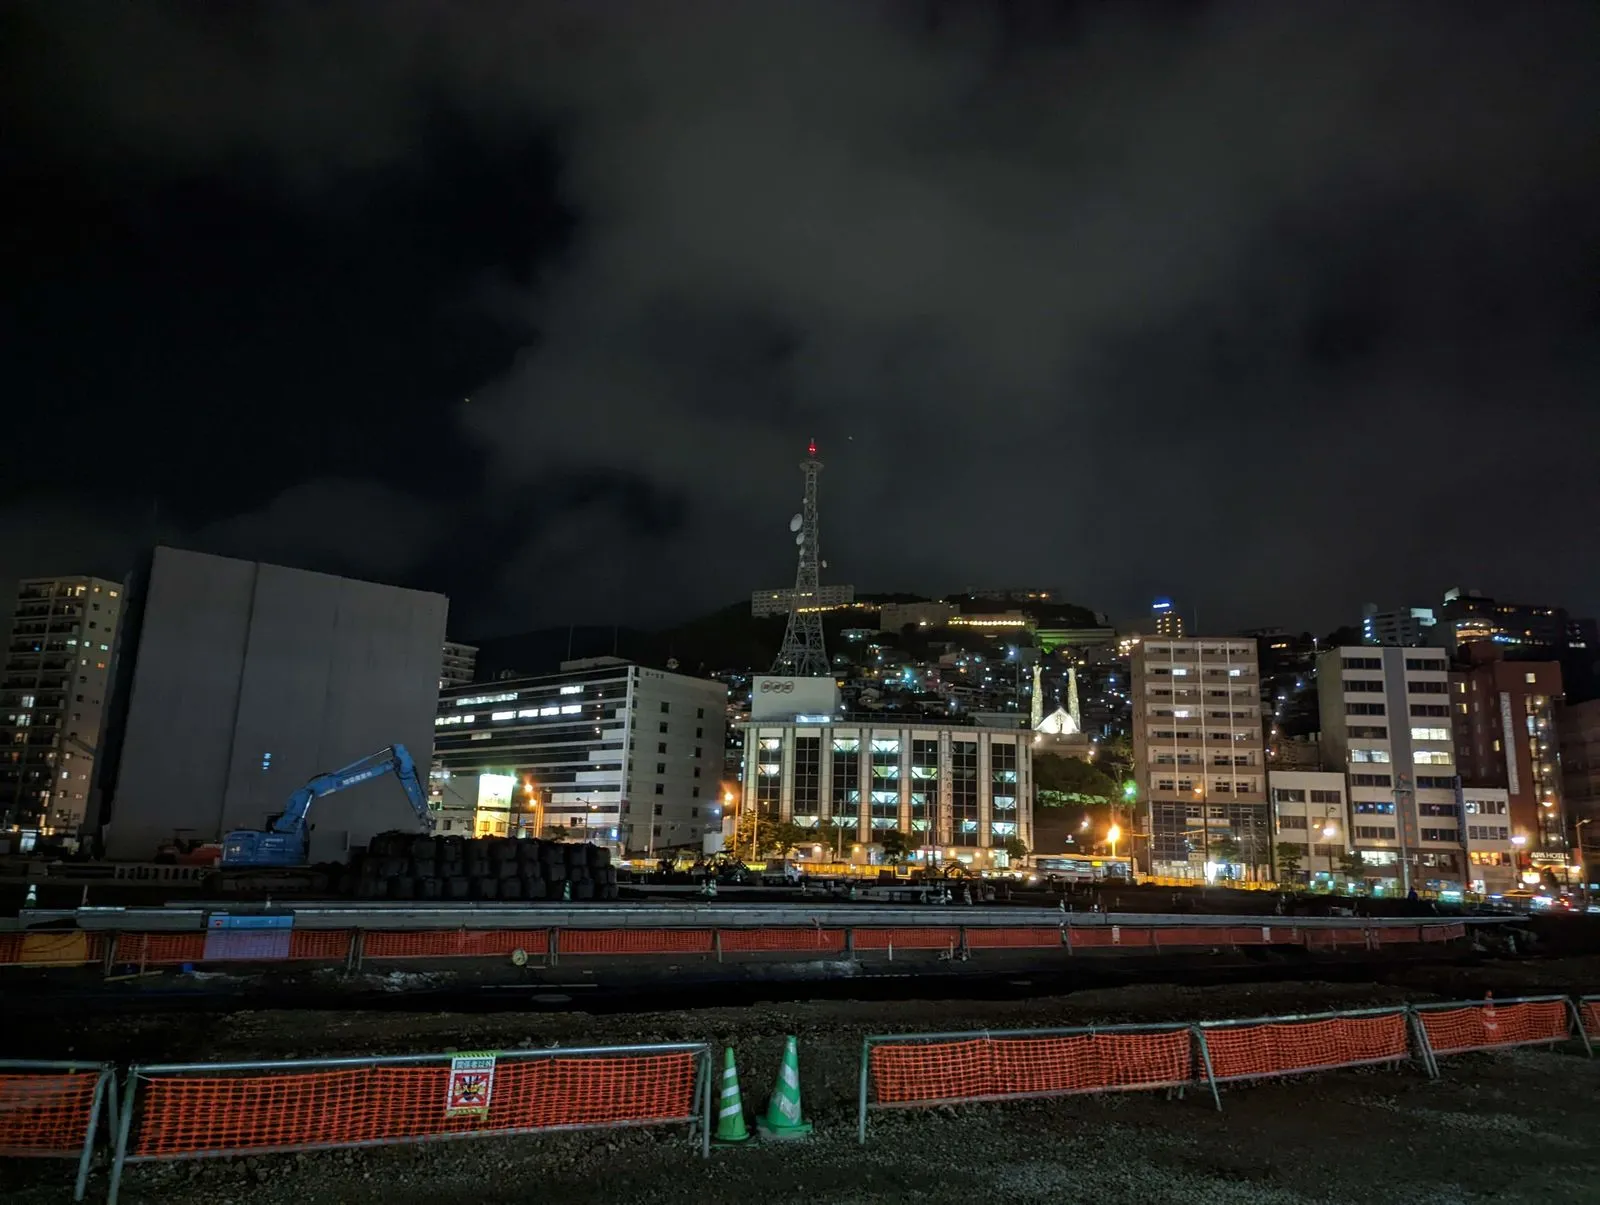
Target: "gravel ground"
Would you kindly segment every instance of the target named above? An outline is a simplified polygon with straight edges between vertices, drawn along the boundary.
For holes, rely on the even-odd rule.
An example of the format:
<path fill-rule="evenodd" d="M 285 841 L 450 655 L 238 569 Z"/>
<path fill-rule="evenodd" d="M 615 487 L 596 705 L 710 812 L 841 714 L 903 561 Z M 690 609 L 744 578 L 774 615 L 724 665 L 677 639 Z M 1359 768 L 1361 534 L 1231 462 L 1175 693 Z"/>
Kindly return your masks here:
<path fill-rule="evenodd" d="M 735 1045 L 749 1110 L 764 1106 L 785 1033 L 799 1034 L 806 1109 L 818 1131 L 808 1143 L 717 1151 L 708 1165 L 692 1155 L 683 1130 L 606 1132 L 143 1166 L 128 1169 L 121 1198 L 128 1205 L 390 1205 L 512 1202 L 548 1198 L 572 1204 L 803 1202 L 866 1205 L 917 1198 L 932 1205 L 983 1200 L 1209 1205 L 1306 1205 L 1357 1200 L 1425 1205 L 1600 1200 L 1600 1149 L 1591 1138 L 1600 1119 L 1600 1065 L 1568 1052 L 1521 1051 L 1443 1061 L 1444 1080 L 1430 1084 L 1415 1069 L 1350 1071 L 1229 1088 L 1219 1115 L 1203 1093 L 1172 1101 L 1158 1093 L 874 1114 L 868 1147 L 855 1144 L 854 1115 L 861 1035 L 870 1032 L 1028 1027 L 1119 1020 L 1197 1019 L 1360 1006 L 1435 996 L 1600 987 L 1600 959 L 1499 965 L 1452 973 L 1449 984 L 1281 984 L 1209 988 L 1157 985 L 1006 1002 L 817 1002 L 609 1017 L 561 1014 L 248 1013 L 227 1017 L 146 1017 L 60 1025 L 61 1048 L 43 1052 L 27 1034 L 1 1038 L 5 1054 L 81 1058 L 150 1059 L 346 1054 L 697 1039 Z M 19 1205 L 69 1201 L 71 1172 L 65 1163 L 0 1166 L 0 1196 Z M 103 1196 L 105 1176 L 97 1172 L 89 1199 Z"/>

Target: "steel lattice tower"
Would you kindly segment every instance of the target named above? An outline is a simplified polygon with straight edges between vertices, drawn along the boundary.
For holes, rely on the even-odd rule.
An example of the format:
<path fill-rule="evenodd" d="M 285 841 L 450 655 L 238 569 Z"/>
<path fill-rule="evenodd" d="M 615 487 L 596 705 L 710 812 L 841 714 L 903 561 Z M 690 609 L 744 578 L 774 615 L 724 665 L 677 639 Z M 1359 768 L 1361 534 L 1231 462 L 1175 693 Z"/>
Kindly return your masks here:
<path fill-rule="evenodd" d="M 804 479 L 803 511 L 791 522 L 798 548 L 798 568 L 784 640 L 771 671 L 774 675 L 816 677 L 831 677 L 832 671 L 825 649 L 818 593 L 821 563 L 819 542 L 818 477 L 824 465 L 817 457 L 817 447 L 814 439 L 809 443 L 807 459 L 799 463 Z"/>

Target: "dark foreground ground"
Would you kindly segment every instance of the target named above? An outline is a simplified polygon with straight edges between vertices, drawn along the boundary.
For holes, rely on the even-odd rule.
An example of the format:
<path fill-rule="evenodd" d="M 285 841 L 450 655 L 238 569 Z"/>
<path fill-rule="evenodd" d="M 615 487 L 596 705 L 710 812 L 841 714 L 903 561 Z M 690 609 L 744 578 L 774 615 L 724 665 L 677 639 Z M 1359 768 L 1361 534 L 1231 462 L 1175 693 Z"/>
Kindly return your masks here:
<path fill-rule="evenodd" d="M 867 1032 L 1008 1028 L 1126 1020 L 1203 1019 L 1536 990 L 1600 990 L 1600 958 L 1400 973 L 1384 984 L 1154 985 L 1097 990 L 1022 1001 L 812 1002 L 632 1015 L 262 1012 L 226 1016 L 61 1020 L 44 1050 L 37 1031 L 4 1037 L 5 1055 L 129 1059 L 299 1056 L 695 1039 L 735 1046 L 750 1110 L 764 1105 L 785 1033 L 799 1035 L 806 1109 L 818 1129 L 809 1143 L 717 1151 L 707 1164 L 690 1151 L 683 1130 L 605 1132 L 133 1167 L 123 1181 L 126 1205 L 452 1205 L 549 1200 L 578 1205 L 800 1203 L 969 1205 L 981 1201 L 1152 1205 L 1343 1205 L 1351 1201 L 1417 1204 L 1600 1202 L 1600 1066 L 1572 1052 L 1526 1051 L 1443 1060 L 1444 1080 L 1431 1084 L 1415 1068 L 1342 1072 L 1229 1088 L 1219 1115 L 1202 1092 L 1174 1101 L 1159 1093 L 873 1115 L 867 1148 L 856 1146 L 854 1127 L 860 1039 Z M 71 1171 L 66 1164 L 0 1165 L 0 1197 L 24 1205 L 70 1201 Z M 104 1199 L 104 1172 L 91 1181 L 89 1200 Z"/>

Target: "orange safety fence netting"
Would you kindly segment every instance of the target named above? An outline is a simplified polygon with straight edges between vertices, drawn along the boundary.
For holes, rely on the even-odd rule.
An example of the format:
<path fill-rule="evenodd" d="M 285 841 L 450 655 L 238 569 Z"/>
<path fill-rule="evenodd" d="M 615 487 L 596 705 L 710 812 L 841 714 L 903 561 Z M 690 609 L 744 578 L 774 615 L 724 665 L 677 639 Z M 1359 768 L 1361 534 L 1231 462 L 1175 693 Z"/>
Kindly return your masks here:
<path fill-rule="evenodd" d="M 1584 1032 L 1591 1037 L 1600 1037 L 1600 999 L 1586 999 L 1580 1002 L 1579 1013 Z"/>
<path fill-rule="evenodd" d="M 1192 1044 L 1188 1027 L 1162 1031 L 1107 1031 L 1031 1037 L 989 1037 L 933 1042 L 890 1042 L 869 1047 L 868 1064 L 874 1103 L 887 1106 L 929 1105 L 945 1102 L 1165 1087 L 1187 1084 L 1193 1077 Z"/>
<path fill-rule="evenodd" d="M 854 931 L 854 943 L 857 950 L 871 949 L 876 950 L 891 947 L 909 949 L 947 949 L 960 945 L 960 933 L 957 927 L 898 927 L 894 928 L 859 928 Z"/>
<path fill-rule="evenodd" d="M 1437 1055 L 1514 1045 L 1559 1041 L 1569 1035 L 1568 1002 L 1562 998 L 1501 1004 L 1489 1001 L 1464 1005 L 1458 1008 L 1417 1011 L 1431 1050 Z"/>
<path fill-rule="evenodd" d="M 1406 1014 L 1403 1009 L 1376 1015 L 1327 1018 L 1301 1021 L 1267 1021 L 1251 1025 L 1205 1027 L 1202 1031 L 1215 1081 L 1270 1077 L 1306 1071 L 1405 1059 L 1409 1052 Z"/>
<path fill-rule="evenodd" d="M 362 954 L 366 958 L 420 959 L 462 957 L 508 957 L 518 948 L 530 954 L 544 955 L 548 950 L 548 932 L 544 930 L 458 930 L 444 931 L 395 932 L 387 931 L 367 931 L 363 937 Z"/>
<path fill-rule="evenodd" d="M 101 934 L 70 930 L 66 931 L 37 931 L 0 934 L 0 965 L 64 966 L 96 963 L 103 957 L 104 939 Z"/>
<path fill-rule="evenodd" d="M 1045 948 L 1060 947 L 1064 944 L 1061 928 L 1029 927 L 992 929 L 986 928 L 971 928 L 967 930 L 966 939 L 968 947 L 973 949 L 988 948 L 996 949 L 1011 948 Z"/>
<path fill-rule="evenodd" d="M 115 961 L 119 964 L 177 964 L 202 961 L 205 952 L 206 934 L 193 932 L 181 933 L 125 933 L 117 935 L 115 949 Z"/>
<path fill-rule="evenodd" d="M 695 1116 L 696 1051 L 646 1055 L 501 1059 L 494 1068 L 486 1115 L 450 1116 L 451 1072 L 449 1064 L 383 1065 L 314 1071 L 206 1076 L 154 1073 L 145 1078 L 129 1154 L 139 1160 L 251 1151 L 349 1146 L 482 1133 L 506 1133 L 558 1128 L 689 1121 Z"/>
<path fill-rule="evenodd" d="M 710 954 L 714 950 L 713 930 L 640 929 L 613 929 L 609 930 L 565 930 L 560 934 L 558 947 L 560 955 Z"/>
<path fill-rule="evenodd" d="M 720 931 L 720 943 L 724 953 L 741 952 L 804 952 L 808 951 L 841 952 L 845 946 L 845 931 L 840 929 L 808 928 L 729 929 Z"/>
<path fill-rule="evenodd" d="M 99 1070 L 51 1070 L 27 1071 L 0 1069 L 0 1157 L 46 1156 L 79 1157 L 89 1136 L 90 1120 L 96 1089 L 103 1073 Z"/>

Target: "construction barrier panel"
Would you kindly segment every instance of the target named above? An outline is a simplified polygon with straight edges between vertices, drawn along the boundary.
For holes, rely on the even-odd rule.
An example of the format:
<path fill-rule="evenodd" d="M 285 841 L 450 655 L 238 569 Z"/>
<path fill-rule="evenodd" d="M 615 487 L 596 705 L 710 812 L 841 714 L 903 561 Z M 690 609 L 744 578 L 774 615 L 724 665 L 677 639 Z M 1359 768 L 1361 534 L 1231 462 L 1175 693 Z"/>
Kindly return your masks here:
<path fill-rule="evenodd" d="M 1203 1068 L 1217 1108 L 1221 1110 L 1220 1083 L 1291 1075 L 1347 1067 L 1404 1061 L 1409 1056 L 1409 1011 L 1404 1005 L 1391 1008 L 1204 1022 L 1194 1026 Z"/>
<path fill-rule="evenodd" d="M 28 932 L 0 933 L 0 964 L 39 967 L 81 965 L 98 963 L 103 956 L 104 939 L 101 934 L 75 930 L 39 930 Z"/>
<path fill-rule="evenodd" d="M 718 949 L 724 953 L 783 952 L 838 954 L 846 949 L 846 931 L 842 929 L 826 929 L 818 926 L 804 928 L 724 929 L 717 932 Z"/>
<path fill-rule="evenodd" d="M 560 931 L 558 937 L 558 951 L 561 956 L 574 955 L 676 955 L 697 954 L 708 955 L 714 952 L 714 934 L 712 930 L 674 929 L 620 929 L 598 930 L 569 929 Z"/>
<path fill-rule="evenodd" d="M 1531 1045 L 1560 1043 L 1570 1037 L 1574 1008 L 1572 1001 L 1562 995 L 1496 1000 L 1488 996 L 1484 1000 L 1415 1005 L 1412 1012 L 1417 1019 L 1417 1032 L 1430 1073 L 1438 1078 L 1437 1056 Z"/>
<path fill-rule="evenodd" d="M 860 1072 L 858 1139 L 866 1143 L 868 1110 L 875 1108 L 921 1108 L 952 1104 L 1054 1097 L 1072 1094 L 1184 1087 L 1195 1078 L 1191 1026 L 1185 1023 L 998 1032 L 874 1036 L 864 1039 Z"/>
<path fill-rule="evenodd" d="M 1589 1039 L 1600 1038 L 1600 995 L 1587 995 L 1579 998 L 1577 1003 L 1579 1026 L 1579 1032 Z"/>
<path fill-rule="evenodd" d="M 108 1065 L 62 1062 L 0 1061 L 0 1158 L 45 1157 L 76 1158 L 79 1164 L 74 1200 L 83 1200 L 101 1113 L 108 1099 L 115 1110 L 113 1069 Z"/>
<path fill-rule="evenodd" d="M 363 934 L 361 954 L 364 959 L 429 959 L 459 957 L 508 957 L 519 948 L 529 955 L 546 955 L 549 947 L 549 931 L 545 929 L 513 930 L 477 930 L 458 929 L 414 932 L 368 931 Z"/>
<path fill-rule="evenodd" d="M 116 1143 L 109 1202 L 116 1205 L 122 1171 L 128 1163 L 410 1143 L 472 1137 L 498 1137 L 580 1129 L 687 1124 L 703 1155 L 709 1155 L 713 1084 L 708 1043 L 679 1044 L 250 1063 L 137 1066 L 130 1068 Z"/>

